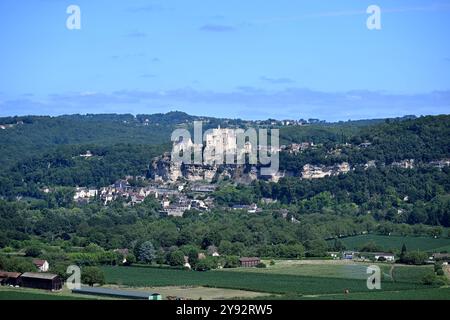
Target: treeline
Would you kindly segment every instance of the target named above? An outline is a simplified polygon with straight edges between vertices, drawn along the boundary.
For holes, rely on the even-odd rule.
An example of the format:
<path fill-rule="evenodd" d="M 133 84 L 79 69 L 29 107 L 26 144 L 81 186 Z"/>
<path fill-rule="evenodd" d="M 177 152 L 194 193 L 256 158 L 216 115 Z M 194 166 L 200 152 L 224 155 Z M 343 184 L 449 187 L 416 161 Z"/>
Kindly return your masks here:
<path fill-rule="evenodd" d="M 85 145 L 81 146 L 62 146 L 53 152 L 40 157 L 34 157 L 19 162 L 8 171 L 0 173 L 0 195 L 12 198 L 18 195 L 40 198 L 44 198 L 48 196 L 42 192 L 42 187 L 56 187 L 57 190 L 61 190 L 60 186 L 75 187 L 73 186 L 98 187 L 107 186 L 127 175 L 143 176 L 147 174 L 149 164 L 153 158 L 165 151 L 168 146 L 164 145 L 153 146 L 147 145 L 118 144 L 111 146 Z M 89 150 L 93 156 L 87 158 L 79 156 L 85 154 Z"/>
<path fill-rule="evenodd" d="M 77 115 L 54 117 L 27 117 L 28 121 L 23 124 L 7 130 L 0 130 L 0 167 L 6 168 L 28 158 L 54 152 L 57 147 L 67 145 L 86 145 L 109 146 L 119 144 L 142 145 L 158 145 L 170 142 L 170 134 L 175 126 L 170 124 L 145 126 L 141 124 L 131 115 L 113 115 Z M 6 119 L 0 118 L 0 123 Z"/>
<path fill-rule="evenodd" d="M 258 180 L 249 186 L 225 186 L 214 193 L 215 200 L 222 205 L 246 204 L 257 203 L 264 198 L 276 200 L 279 204 L 288 206 L 296 218 L 300 218 L 303 214 L 324 213 L 355 216 L 363 214 L 370 214 L 378 221 L 389 221 L 394 223 L 423 224 L 438 226 L 450 227 L 450 168 L 439 169 L 433 168 L 403 169 L 386 167 L 382 168 L 359 169 L 349 173 L 321 179 L 303 180 L 296 178 L 283 178 L 277 183 L 269 183 Z"/>

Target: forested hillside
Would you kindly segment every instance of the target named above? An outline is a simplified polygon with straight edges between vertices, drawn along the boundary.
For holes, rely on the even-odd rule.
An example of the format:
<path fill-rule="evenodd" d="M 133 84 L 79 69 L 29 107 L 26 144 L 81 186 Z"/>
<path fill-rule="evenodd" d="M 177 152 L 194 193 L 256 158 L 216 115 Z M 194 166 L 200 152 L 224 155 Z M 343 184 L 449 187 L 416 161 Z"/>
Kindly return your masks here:
<path fill-rule="evenodd" d="M 450 224 L 450 168 L 445 163 L 450 157 L 450 116 L 444 116 L 338 123 L 319 123 L 300 126 L 272 126 L 281 129 L 282 144 L 290 146 L 307 142 L 308 148 L 297 152 L 281 151 L 279 169 L 291 173 L 277 182 L 257 181 L 244 186 L 229 180 L 218 183 L 215 191 L 199 199 L 212 198 L 213 204 L 209 211 L 187 210 L 183 217 L 169 217 L 161 214 L 162 203 L 152 196 L 132 206 L 123 196 L 107 205 L 97 198 L 81 205 L 73 200 L 75 186 L 100 189 L 128 176 L 146 176 L 152 158 L 170 150 L 170 134 L 174 128 L 183 127 L 191 129 L 193 120 L 204 120 L 206 128 L 221 126 L 259 126 L 268 127 L 268 123 L 195 117 L 175 112 L 163 115 L 90 115 L 82 116 L 1 118 L 0 123 L 7 128 L 0 130 L 0 247 L 21 252 L 36 246 L 58 265 L 73 262 L 86 265 L 110 263 L 114 256 L 108 249 L 128 248 L 137 255 L 144 242 L 151 241 L 161 261 L 172 264 L 176 257 L 215 246 L 225 256 L 252 255 L 290 258 L 325 255 L 327 250 L 342 249 L 337 243 L 332 247 L 325 239 L 367 233 L 447 237 Z M 302 179 L 299 174 L 306 164 L 326 166 L 338 164 L 347 161 L 352 169 L 346 173 L 315 179 Z M 257 204 L 261 210 L 256 213 L 232 209 L 237 205 Z M 400 161 L 414 159 L 405 167 Z M 144 181 L 131 183 L 151 183 L 143 177 Z"/>

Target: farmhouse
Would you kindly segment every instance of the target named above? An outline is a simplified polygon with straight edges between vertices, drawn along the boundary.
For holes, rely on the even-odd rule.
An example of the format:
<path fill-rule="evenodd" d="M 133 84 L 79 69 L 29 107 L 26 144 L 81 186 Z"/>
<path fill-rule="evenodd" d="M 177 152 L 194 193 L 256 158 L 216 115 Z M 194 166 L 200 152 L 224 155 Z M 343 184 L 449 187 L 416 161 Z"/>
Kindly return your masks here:
<path fill-rule="evenodd" d="M 33 264 L 38 268 L 40 272 L 47 272 L 49 269 L 49 265 L 48 261 L 39 259 L 33 259 Z"/>
<path fill-rule="evenodd" d="M 392 262 L 396 261 L 395 260 L 395 255 L 391 253 L 387 253 L 381 252 L 379 253 L 375 253 L 374 256 L 376 261 L 380 261 L 382 260 Z"/>
<path fill-rule="evenodd" d="M 62 289 L 62 280 L 58 275 L 46 273 L 36 273 L 28 272 L 21 275 L 20 279 L 20 283 L 23 287 L 39 289 L 49 290 L 53 291 Z"/>
<path fill-rule="evenodd" d="M 450 262 L 450 254 L 446 253 L 433 253 L 433 255 L 432 256 L 435 261 L 441 261 Z"/>
<path fill-rule="evenodd" d="M 254 267 L 261 263 L 261 262 L 260 258 L 254 257 L 243 257 L 239 259 L 240 265 L 242 267 Z"/>
<path fill-rule="evenodd" d="M 351 260 L 357 257 L 359 253 L 360 252 L 348 251 L 344 251 L 342 254 L 342 258 L 347 260 Z"/>

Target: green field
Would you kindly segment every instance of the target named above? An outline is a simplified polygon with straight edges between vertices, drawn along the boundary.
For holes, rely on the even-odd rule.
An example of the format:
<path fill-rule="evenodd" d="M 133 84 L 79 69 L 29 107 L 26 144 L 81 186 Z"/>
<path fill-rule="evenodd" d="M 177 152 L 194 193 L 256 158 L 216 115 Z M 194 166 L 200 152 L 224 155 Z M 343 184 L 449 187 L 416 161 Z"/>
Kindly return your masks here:
<path fill-rule="evenodd" d="M 300 276 L 351 279 L 357 279 L 362 280 L 367 279 L 367 267 L 371 264 L 367 263 L 358 263 L 343 261 L 309 261 L 310 263 L 300 260 L 278 260 L 274 266 L 270 266 L 266 260 L 268 267 L 263 269 L 255 268 L 245 268 L 229 269 L 225 272 L 242 272 L 249 273 L 272 274 Z M 387 263 L 383 264 L 379 264 L 384 280 L 395 280 L 396 282 L 415 283 L 420 283 L 423 276 L 433 272 L 433 266 L 403 266 L 395 265 L 391 273 L 392 264 Z"/>
<path fill-rule="evenodd" d="M 81 297 L 69 294 L 41 292 L 37 290 L 16 289 L 8 288 L 0 289 L 0 300 L 86 300 L 86 298 Z"/>
<path fill-rule="evenodd" d="M 281 298 L 286 299 L 318 300 L 450 300 L 450 288 L 428 288 L 411 290 L 395 291 L 381 291 L 359 292 L 351 292 L 348 294 L 331 294 L 325 295 L 303 296 L 286 296 Z M 273 296 L 267 297 L 264 299 L 276 299 L 279 297 Z"/>
<path fill-rule="evenodd" d="M 353 250 L 358 250 L 364 245 L 369 242 L 373 242 L 380 246 L 383 251 L 395 250 L 400 251 L 403 244 L 405 244 L 408 250 L 417 250 L 433 252 L 441 252 L 446 251 L 450 252 L 450 238 L 438 238 L 405 236 L 389 236 L 368 234 L 366 235 L 362 235 L 345 238 L 341 238 L 340 241 L 345 245 L 346 249 Z M 328 242 L 332 245 L 334 241 L 333 239 Z"/>
<path fill-rule="evenodd" d="M 340 294 L 347 288 L 352 292 L 368 292 L 365 278 L 360 278 L 342 275 L 338 276 L 331 274 L 327 276 L 319 275 L 311 275 L 311 273 L 296 273 L 292 270 L 287 274 L 273 272 L 269 269 L 241 269 L 200 272 L 152 268 L 130 267 L 103 267 L 108 283 L 139 287 L 178 286 L 200 286 L 237 289 L 287 295 Z M 429 288 L 420 282 L 422 276 L 431 270 L 427 268 L 414 269 L 413 276 L 407 277 L 412 267 L 403 267 L 410 269 L 401 270 L 403 277 L 395 282 L 388 278 L 382 282 L 382 291 L 414 290 Z M 323 265 L 317 265 L 318 270 Z"/>

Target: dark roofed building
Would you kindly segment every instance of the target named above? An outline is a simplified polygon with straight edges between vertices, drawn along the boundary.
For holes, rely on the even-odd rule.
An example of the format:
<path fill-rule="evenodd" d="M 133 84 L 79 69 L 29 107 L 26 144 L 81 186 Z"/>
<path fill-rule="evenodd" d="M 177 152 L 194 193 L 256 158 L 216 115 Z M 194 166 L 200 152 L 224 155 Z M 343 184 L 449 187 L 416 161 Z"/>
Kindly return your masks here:
<path fill-rule="evenodd" d="M 260 258 L 254 257 L 244 257 L 239 259 L 240 265 L 242 267 L 253 267 L 257 266 L 261 262 Z"/>
<path fill-rule="evenodd" d="M 448 253 L 433 253 L 432 257 L 433 257 L 434 260 L 439 261 L 445 261 L 449 262 L 450 260 L 450 254 Z"/>
<path fill-rule="evenodd" d="M 62 282 L 61 278 L 57 275 L 48 273 L 36 273 L 28 272 L 23 274 L 20 278 L 20 282 L 23 287 L 39 289 L 50 290 L 54 291 L 55 290 L 62 290 Z"/>
<path fill-rule="evenodd" d="M 133 291 L 114 289 L 109 288 L 89 287 L 82 287 L 79 289 L 73 289 L 72 291 L 73 293 L 90 295 L 105 296 L 112 297 L 129 299 L 148 300 L 161 300 L 161 295 L 158 293 L 154 293 L 137 291 Z"/>
<path fill-rule="evenodd" d="M 14 272 L 10 272 L 0 271 L 0 285 L 10 285 L 15 286 L 19 284 L 19 280 L 21 273 Z"/>

